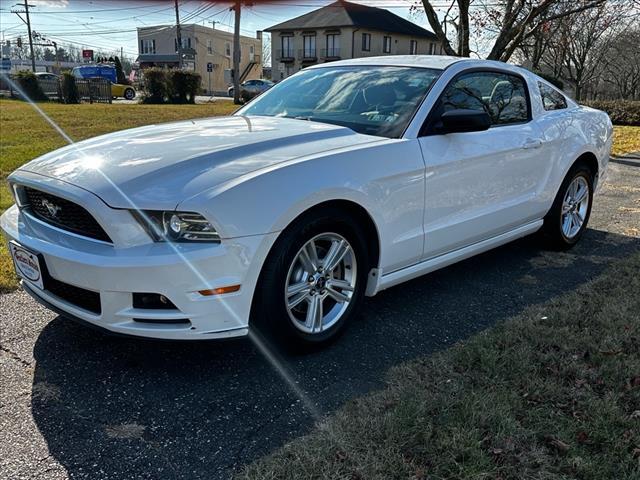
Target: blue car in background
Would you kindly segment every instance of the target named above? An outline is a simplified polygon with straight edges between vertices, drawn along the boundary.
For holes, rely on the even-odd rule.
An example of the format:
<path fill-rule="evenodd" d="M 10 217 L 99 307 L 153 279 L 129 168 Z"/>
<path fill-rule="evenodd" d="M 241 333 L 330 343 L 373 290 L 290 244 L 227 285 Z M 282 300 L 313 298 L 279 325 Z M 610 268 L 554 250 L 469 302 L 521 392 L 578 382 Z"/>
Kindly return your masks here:
<path fill-rule="evenodd" d="M 111 83 L 111 92 L 114 97 L 123 97 L 128 100 L 132 100 L 136 94 L 134 88 L 129 85 L 117 84 L 117 76 L 115 67 L 108 65 L 98 64 L 100 65 L 86 65 L 75 67 L 73 68 L 72 73 L 76 78 L 84 79 L 97 78 L 103 78 L 109 80 Z"/>
<path fill-rule="evenodd" d="M 86 66 L 82 66 L 74 67 L 72 71 L 73 75 L 77 78 L 89 79 L 90 78 L 104 78 L 109 80 L 113 83 L 117 83 L 117 77 L 115 68 L 109 65 L 88 65 Z"/>

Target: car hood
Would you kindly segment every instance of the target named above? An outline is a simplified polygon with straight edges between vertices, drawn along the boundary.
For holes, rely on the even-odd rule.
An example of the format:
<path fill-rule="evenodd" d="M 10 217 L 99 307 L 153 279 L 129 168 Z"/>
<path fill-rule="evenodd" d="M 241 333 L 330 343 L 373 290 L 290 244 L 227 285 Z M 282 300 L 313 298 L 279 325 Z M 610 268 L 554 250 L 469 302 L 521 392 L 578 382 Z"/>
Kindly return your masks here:
<path fill-rule="evenodd" d="M 230 116 L 154 125 L 112 133 L 70 145 L 40 157 L 24 165 L 20 169 L 65 181 L 94 193 L 110 206 L 117 208 L 172 209 L 181 201 L 203 191 L 248 173 L 303 156 L 380 140 L 376 137 L 359 134 L 345 127 L 301 120 L 271 117 Z"/>

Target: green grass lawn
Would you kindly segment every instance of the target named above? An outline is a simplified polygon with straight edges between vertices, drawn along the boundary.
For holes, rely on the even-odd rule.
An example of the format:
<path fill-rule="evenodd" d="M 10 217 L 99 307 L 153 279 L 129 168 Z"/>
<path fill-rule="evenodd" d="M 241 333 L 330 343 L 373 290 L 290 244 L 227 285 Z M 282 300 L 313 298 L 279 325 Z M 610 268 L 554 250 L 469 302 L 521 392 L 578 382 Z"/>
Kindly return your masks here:
<path fill-rule="evenodd" d="M 612 266 L 605 275 L 573 292 L 545 304 L 533 306 L 520 315 L 433 356 L 402 364 L 389 371 L 386 389 L 352 401 L 305 436 L 246 468 L 237 478 L 243 480 L 350 479 L 479 480 L 536 479 L 625 480 L 640 479 L 640 294 L 640 253 Z"/>
<path fill-rule="evenodd" d="M 113 131 L 145 125 L 185 119 L 224 115 L 231 113 L 238 108 L 232 102 L 221 101 L 215 103 L 196 105 L 83 104 L 77 105 L 66 105 L 54 103 L 39 103 L 38 106 L 74 140 L 78 141 Z M 12 100 L 0 100 L 0 214 L 14 202 L 5 180 L 10 172 L 32 159 L 65 145 L 65 141 L 28 103 Z M 4 242 L 0 242 L 0 292 L 13 290 L 17 285 L 12 263 L 8 255 Z"/>

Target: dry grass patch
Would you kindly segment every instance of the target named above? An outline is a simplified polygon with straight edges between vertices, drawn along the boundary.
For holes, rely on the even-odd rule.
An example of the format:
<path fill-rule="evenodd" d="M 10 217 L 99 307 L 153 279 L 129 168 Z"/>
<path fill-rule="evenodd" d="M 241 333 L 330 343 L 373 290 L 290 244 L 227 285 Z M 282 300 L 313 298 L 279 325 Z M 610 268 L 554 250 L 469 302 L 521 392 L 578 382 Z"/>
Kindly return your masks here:
<path fill-rule="evenodd" d="M 614 125 L 614 140 L 612 148 L 612 155 L 623 155 L 629 153 L 640 151 L 640 127 L 636 126 L 624 126 Z"/>
<path fill-rule="evenodd" d="M 640 294 L 640 253 L 613 265 L 605 275 L 569 294 L 545 304 L 531 307 L 520 315 L 439 354 L 400 365 L 389 372 L 385 389 L 350 402 L 308 435 L 294 441 L 239 473 L 237 479 L 494 479 L 544 479 L 619 480 L 640 478 Z"/>

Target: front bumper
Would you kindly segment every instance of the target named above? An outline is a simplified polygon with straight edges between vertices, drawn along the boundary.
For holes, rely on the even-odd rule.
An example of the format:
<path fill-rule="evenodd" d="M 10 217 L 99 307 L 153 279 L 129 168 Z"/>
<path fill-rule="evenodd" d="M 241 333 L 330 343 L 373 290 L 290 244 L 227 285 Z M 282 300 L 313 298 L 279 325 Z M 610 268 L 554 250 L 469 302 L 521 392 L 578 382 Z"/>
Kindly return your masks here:
<path fill-rule="evenodd" d="M 41 255 L 51 279 L 100 294 L 100 313 L 91 312 L 53 294 L 45 287 L 44 291 L 26 280 L 22 281 L 29 293 L 46 306 L 80 320 L 119 334 L 166 339 L 197 339 L 228 338 L 247 334 L 252 299 L 260 268 L 276 234 L 258 235 L 222 241 L 220 245 L 148 243 L 126 247 L 119 247 L 68 233 L 42 222 L 13 206 L 0 217 L 0 226 L 7 239 Z M 150 309 L 133 307 L 133 292 L 162 294 L 175 305 L 175 309 Z M 242 285 L 239 291 L 222 295 L 204 296 L 197 292 L 230 285 Z"/>

